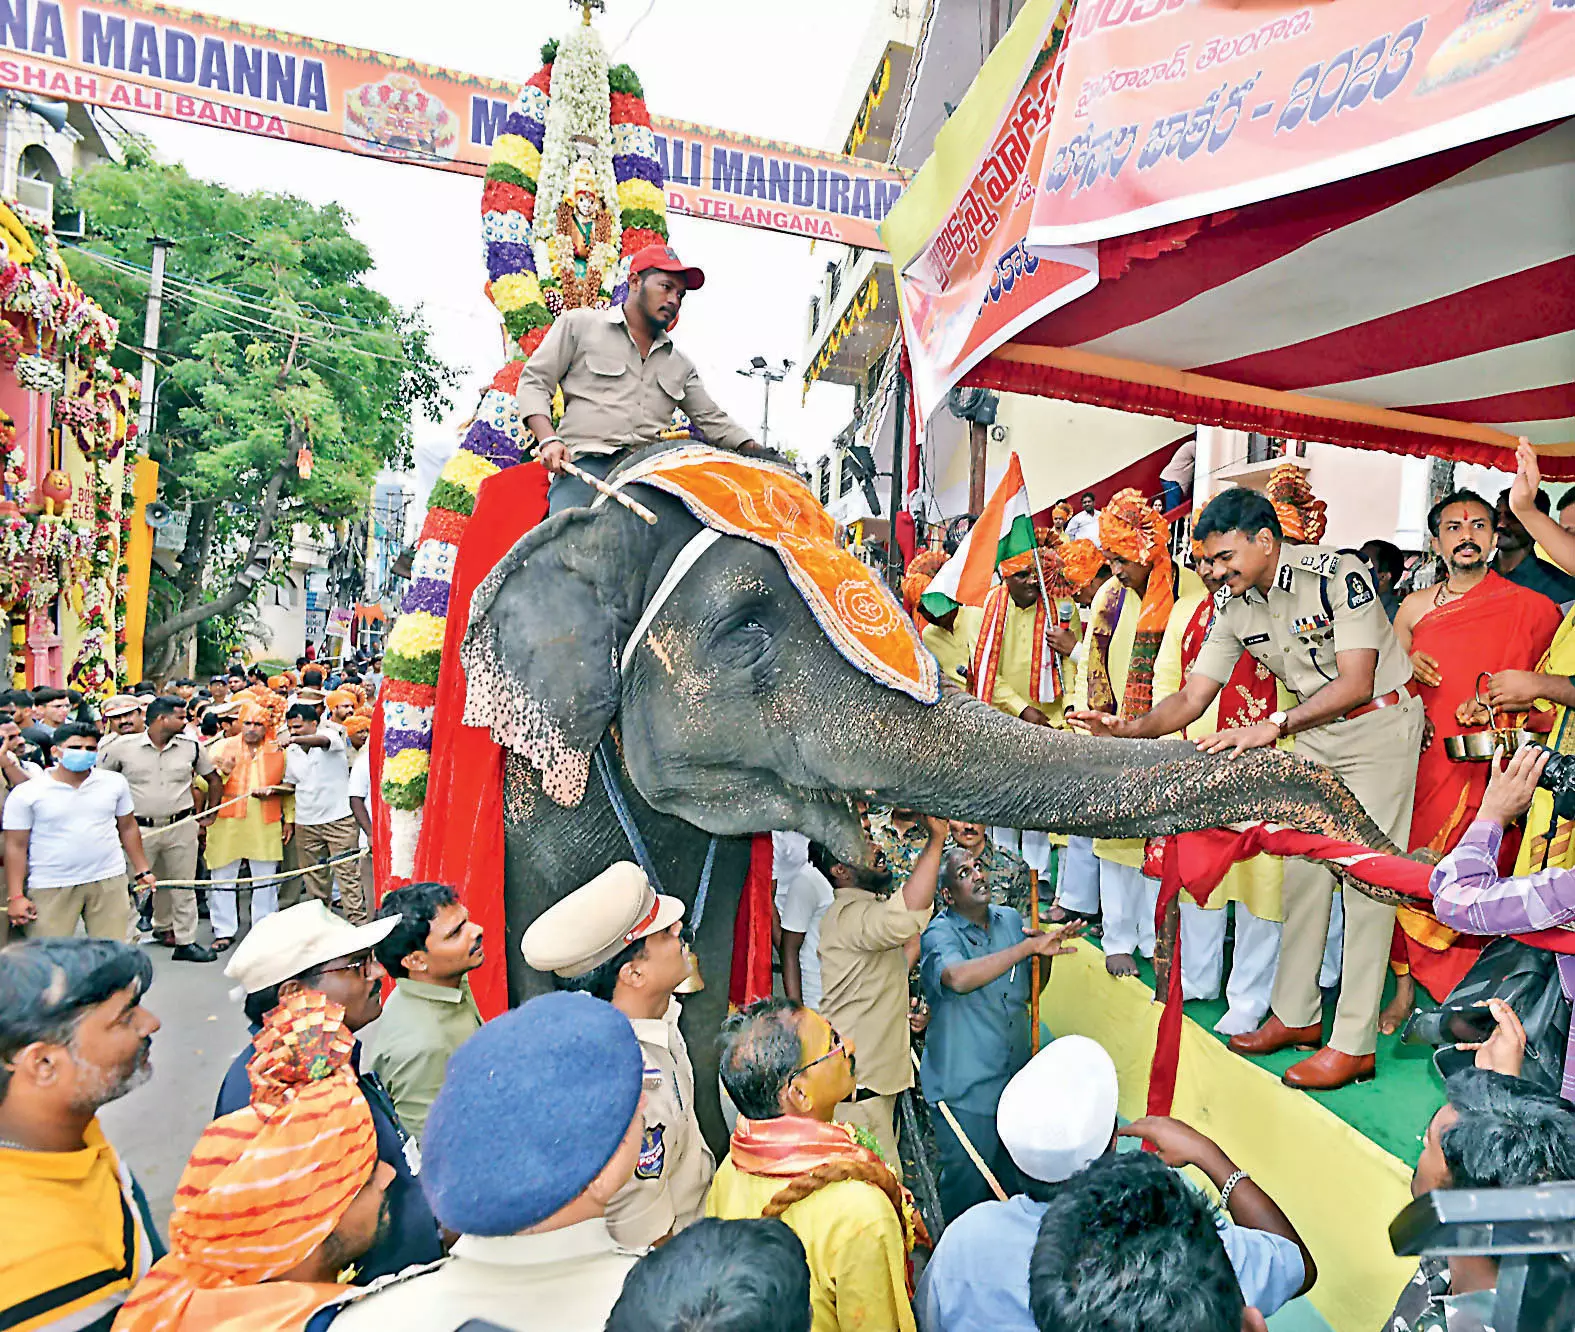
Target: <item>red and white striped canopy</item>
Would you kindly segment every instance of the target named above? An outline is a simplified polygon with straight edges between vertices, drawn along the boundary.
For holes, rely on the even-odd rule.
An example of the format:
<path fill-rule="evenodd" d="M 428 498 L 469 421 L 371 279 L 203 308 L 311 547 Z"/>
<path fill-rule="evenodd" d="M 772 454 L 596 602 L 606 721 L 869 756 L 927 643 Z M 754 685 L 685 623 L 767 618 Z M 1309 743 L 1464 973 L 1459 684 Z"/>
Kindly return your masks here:
<path fill-rule="evenodd" d="M 1331 185 L 1101 244 L 1098 288 L 1034 323 L 974 369 L 965 382 L 1288 436 L 1512 466 L 1505 453 L 1522 434 L 1537 444 L 1549 476 L 1575 476 L 1575 120 L 1498 137 Z"/>

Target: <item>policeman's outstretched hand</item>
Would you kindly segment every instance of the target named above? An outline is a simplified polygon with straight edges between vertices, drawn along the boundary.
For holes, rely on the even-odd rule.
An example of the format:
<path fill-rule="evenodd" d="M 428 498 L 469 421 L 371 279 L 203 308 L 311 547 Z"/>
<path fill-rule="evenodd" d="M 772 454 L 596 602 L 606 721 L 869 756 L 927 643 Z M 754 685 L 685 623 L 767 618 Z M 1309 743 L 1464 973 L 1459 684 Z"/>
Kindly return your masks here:
<path fill-rule="evenodd" d="M 1137 725 L 1135 721 L 1099 711 L 1081 711 L 1066 714 L 1066 718 L 1073 728 L 1095 736 L 1107 737 L 1128 738 Z"/>
<path fill-rule="evenodd" d="M 1480 807 L 1479 816 L 1493 821 L 1504 827 L 1518 820 L 1529 808 L 1539 780 L 1550 758 L 1549 752 L 1541 747 L 1528 745 L 1522 747 L 1506 761 L 1497 756 L 1493 759 L 1489 783 Z"/>
<path fill-rule="evenodd" d="M 1196 741 L 1197 748 L 1204 753 L 1226 753 L 1233 759 L 1247 750 L 1274 746 L 1280 738 L 1280 729 L 1271 722 L 1246 727 L 1230 728 Z"/>

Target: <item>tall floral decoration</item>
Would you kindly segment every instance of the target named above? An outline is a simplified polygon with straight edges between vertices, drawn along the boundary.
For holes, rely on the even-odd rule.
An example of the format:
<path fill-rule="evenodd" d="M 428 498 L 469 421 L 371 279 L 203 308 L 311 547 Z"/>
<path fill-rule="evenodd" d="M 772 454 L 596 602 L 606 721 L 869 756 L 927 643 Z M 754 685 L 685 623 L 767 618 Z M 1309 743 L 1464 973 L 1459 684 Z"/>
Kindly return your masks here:
<path fill-rule="evenodd" d="M 667 236 L 664 183 L 639 79 L 626 64 L 610 68 L 595 28 L 583 24 L 542 50 L 543 66 L 523 87 L 494 143 L 480 202 L 488 294 L 504 323 L 512 356 L 484 392 L 457 451 L 434 486 L 413 562 L 410 588 L 386 646 L 381 694 L 385 756 L 381 790 L 390 814 L 392 872 L 402 878 L 412 872 L 430 764 L 433 716 L 455 558 L 482 481 L 527 457 L 533 441 L 516 408 L 519 375 L 558 314 L 583 304 L 608 307 L 625 299 L 630 256 Z M 583 276 L 566 285 L 561 276 L 575 248 L 570 234 L 577 167 L 595 183 L 599 220 Z"/>

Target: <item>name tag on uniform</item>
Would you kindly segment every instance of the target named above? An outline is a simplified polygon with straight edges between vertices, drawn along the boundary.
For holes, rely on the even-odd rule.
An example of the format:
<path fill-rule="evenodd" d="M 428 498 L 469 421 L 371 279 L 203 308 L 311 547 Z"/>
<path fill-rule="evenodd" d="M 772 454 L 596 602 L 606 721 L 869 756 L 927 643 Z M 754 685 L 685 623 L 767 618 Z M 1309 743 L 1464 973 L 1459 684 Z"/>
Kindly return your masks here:
<path fill-rule="evenodd" d="M 1251 647 L 1260 644 L 1268 643 L 1270 640 L 1270 636 L 1267 632 L 1246 636 L 1242 641 L 1244 647 Z"/>

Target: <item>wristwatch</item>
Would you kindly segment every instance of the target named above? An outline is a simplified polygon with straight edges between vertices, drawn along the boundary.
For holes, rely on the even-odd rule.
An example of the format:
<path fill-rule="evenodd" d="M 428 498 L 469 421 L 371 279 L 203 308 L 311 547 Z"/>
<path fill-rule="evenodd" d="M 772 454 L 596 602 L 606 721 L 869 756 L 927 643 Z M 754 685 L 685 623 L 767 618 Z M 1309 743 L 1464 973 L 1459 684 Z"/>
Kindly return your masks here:
<path fill-rule="evenodd" d="M 1287 733 L 1288 715 L 1285 711 L 1276 711 L 1270 714 L 1268 721 L 1276 726 L 1282 740 Z"/>
<path fill-rule="evenodd" d="M 154 872 L 149 868 L 139 872 L 135 876 L 135 881 L 140 882 L 150 878 L 154 877 Z"/>

